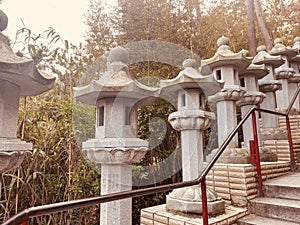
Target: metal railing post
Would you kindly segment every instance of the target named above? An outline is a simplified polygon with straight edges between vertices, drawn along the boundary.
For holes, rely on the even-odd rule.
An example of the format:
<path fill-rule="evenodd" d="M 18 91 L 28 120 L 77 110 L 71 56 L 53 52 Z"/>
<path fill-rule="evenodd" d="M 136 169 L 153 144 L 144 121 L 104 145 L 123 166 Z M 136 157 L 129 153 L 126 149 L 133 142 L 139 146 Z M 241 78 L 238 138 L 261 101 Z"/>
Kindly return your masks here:
<path fill-rule="evenodd" d="M 202 211 L 203 225 L 208 225 L 208 210 L 207 203 L 206 186 L 206 181 L 205 176 L 204 176 L 201 182 L 201 186 L 202 202 Z"/>
<path fill-rule="evenodd" d="M 295 169 L 295 159 L 293 145 L 292 136 L 291 132 L 290 123 L 289 117 L 290 116 L 286 115 L 286 122 L 287 132 L 289 144 L 290 157 L 291 163 L 291 170 L 294 171 Z"/>
<path fill-rule="evenodd" d="M 263 191 L 262 178 L 261 167 L 260 162 L 259 145 L 258 140 L 258 136 L 256 120 L 256 110 L 253 110 L 252 113 L 252 125 L 253 129 L 254 145 L 255 157 L 256 161 L 257 173 L 258 179 L 259 193 L 262 198 L 264 195 Z"/>

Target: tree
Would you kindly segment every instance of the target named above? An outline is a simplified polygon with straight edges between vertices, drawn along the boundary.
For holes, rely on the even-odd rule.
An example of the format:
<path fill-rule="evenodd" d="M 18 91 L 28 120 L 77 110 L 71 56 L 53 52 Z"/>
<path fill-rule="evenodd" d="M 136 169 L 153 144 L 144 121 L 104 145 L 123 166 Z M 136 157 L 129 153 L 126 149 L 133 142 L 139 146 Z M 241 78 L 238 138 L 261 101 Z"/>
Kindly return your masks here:
<path fill-rule="evenodd" d="M 251 56 L 255 56 L 256 54 L 256 48 L 257 44 L 256 35 L 254 12 L 254 1 L 252 0 L 247 0 L 246 4 L 247 8 L 247 18 L 248 36 L 248 40 L 249 52 Z"/>
<path fill-rule="evenodd" d="M 273 45 L 273 42 L 271 37 L 268 31 L 268 29 L 263 18 L 263 15 L 261 5 L 259 0 L 254 0 L 254 5 L 257 18 L 259 26 L 263 36 L 265 43 L 266 47 L 268 51 L 272 49 Z"/>
<path fill-rule="evenodd" d="M 299 21 L 300 15 L 299 0 L 273 0 L 267 1 L 265 0 L 260 2 L 265 14 L 266 24 L 269 29 L 271 33 L 272 37 L 276 38 L 277 37 L 282 37 L 286 45 L 293 45 L 293 38 L 300 35 Z"/>
<path fill-rule="evenodd" d="M 116 37 L 114 26 L 115 26 L 112 22 L 109 14 L 104 10 L 104 6 L 102 2 L 98 0 L 90 0 L 90 5 L 89 9 L 87 13 L 87 18 L 86 23 L 88 26 L 88 30 L 85 37 L 86 41 L 85 46 L 87 50 L 87 53 L 93 56 L 94 60 L 102 55 L 115 45 Z"/>

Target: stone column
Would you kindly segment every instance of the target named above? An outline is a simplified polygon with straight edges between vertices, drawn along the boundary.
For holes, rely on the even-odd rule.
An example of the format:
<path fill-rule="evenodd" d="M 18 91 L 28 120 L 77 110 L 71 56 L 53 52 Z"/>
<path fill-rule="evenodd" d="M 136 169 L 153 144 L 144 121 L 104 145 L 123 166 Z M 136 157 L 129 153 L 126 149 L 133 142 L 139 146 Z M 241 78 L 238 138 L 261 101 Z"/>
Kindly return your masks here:
<path fill-rule="evenodd" d="M 227 90 L 223 92 L 221 98 L 217 99 L 218 98 L 215 99 L 217 106 L 217 113 L 218 135 L 218 142 L 220 146 L 234 129 L 237 124 L 236 103 L 237 99 L 238 99 L 243 95 L 244 91 L 239 90 L 241 89 L 237 89 L 235 90 Z M 228 145 L 228 148 L 237 148 L 238 146 L 238 139 L 237 134 L 231 141 Z"/>
<path fill-rule="evenodd" d="M 266 46 L 262 45 L 257 48 L 258 53 L 253 59 L 253 64 L 258 65 L 265 65 L 269 72 L 266 76 L 258 80 L 259 91 L 263 92 L 266 96 L 265 100 L 261 103 L 260 107 L 264 109 L 275 111 L 277 107 L 276 98 L 275 92 L 281 89 L 282 85 L 280 82 L 275 79 L 275 68 L 280 66 L 285 63 L 281 56 L 277 55 L 273 56 L 266 52 Z M 263 113 L 261 115 L 262 123 L 263 128 L 273 128 L 277 127 L 277 116 Z"/>
<path fill-rule="evenodd" d="M 267 97 L 263 93 L 258 91 L 258 77 L 264 77 L 268 72 L 264 65 L 257 65 L 251 64 L 244 73 L 241 73 L 240 77 L 242 81 L 243 85 L 247 90 L 246 94 L 236 103 L 241 109 L 242 119 L 245 115 L 251 108 L 256 107 L 263 102 L 264 98 Z M 243 125 L 243 129 L 244 145 L 249 152 L 250 146 L 249 140 L 254 140 L 253 133 L 252 124 L 252 120 L 251 115 Z M 256 124 L 258 131 L 259 146 L 261 145 L 260 140 L 259 123 L 258 121 L 259 117 L 256 111 Z"/>
<path fill-rule="evenodd" d="M 238 86 L 236 86 L 236 89 L 222 89 L 222 91 L 213 96 L 210 97 L 209 100 L 216 103 L 217 109 L 217 114 L 218 136 L 218 142 L 220 146 L 229 135 L 233 131 L 237 124 L 236 106 L 236 102 L 241 99 L 246 92 Z M 218 162 L 223 163 L 248 163 L 249 159 L 249 155 L 245 148 L 239 148 L 238 143 L 238 139 L 237 135 L 235 135 L 220 158 Z M 214 150 L 208 158 L 208 162 L 215 153 Z"/>
<path fill-rule="evenodd" d="M 130 110 L 135 101 L 125 98 L 120 98 L 116 99 L 112 98 L 104 98 L 97 101 L 97 113 L 96 138 L 87 141 L 83 143 L 83 149 L 88 159 L 101 166 L 101 195 L 109 194 L 123 191 L 132 190 L 132 164 L 143 157 L 148 149 L 148 142 L 134 137 L 135 132 L 132 129 L 131 124 L 128 120 L 128 109 Z M 124 199 L 126 200 L 115 201 L 101 204 L 101 208 L 100 225 L 132 225 L 132 199 Z"/>
<path fill-rule="evenodd" d="M 262 109 L 266 109 L 270 110 L 275 111 L 277 107 L 276 101 L 276 97 L 275 92 L 280 89 L 282 87 L 281 83 L 275 80 L 263 80 L 259 81 L 259 90 L 265 94 L 266 96 L 265 100 L 262 102 L 260 106 Z M 267 114 L 262 112 L 261 116 L 262 122 L 262 127 L 265 128 L 276 128 L 278 123 L 277 120 L 278 120 L 276 115 Z"/>
<path fill-rule="evenodd" d="M 293 79 L 295 72 L 290 68 L 284 67 L 282 67 L 275 70 L 275 76 L 277 80 L 281 83 L 282 87 L 282 89 L 276 92 L 277 108 L 281 109 L 285 109 L 288 107 L 292 97 L 291 98 L 292 93 L 292 89 L 290 89 L 290 83 L 289 81 Z M 294 82 L 291 83 L 294 84 Z"/>
<path fill-rule="evenodd" d="M 293 57 L 297 55 L 297 51 L 282 44 L 282 40 L 280 38 L 276 38 L 274 41 L 274 46 L 270 52 L 271 55 L 280 55 L 284 61 L 283 65 L 275 69 L 275 77 L 282 85 L 282 89 L 277 91 L 276 94 L 277 104 L 277 108 L 285 110 L 288 106 L 292 99 L 295 92 L 296 85 L 295 83 L 299 81 L 299 78 L 295 77 L 295 70 L 292 68 L 290 68 L 290 62 L 289 62 Z M 299 97 L 295 106 L 299 108 Z"/>
<path fill-rule="evenodd" d="M 132 188 L 132 166 L 125 164 L 101 164 L 101 195 L 131 190 Z M 103 225 L 119 225 L 132 224 L 132 198 L 122 200 L 109 202 L 101 205 L 101 209 L 100 224 Z"/>
<path fill-rule="evenodd" d="M 169 121 L 174 129 L 181 132 L 182 165 L 183 181 L 191 180 L 197 178 L 203 169 L 203 139 L 202 134 L 205 129 L 209 128 L 211 124 L 211 120 L 214 119 L 214 114 L 200 109 L 200 101 L 201 95 L 199 90 L 187 89 L 188 90 L 181 91 L 178 95 L 178 111 L 173 113 L 169 115 Z"/>

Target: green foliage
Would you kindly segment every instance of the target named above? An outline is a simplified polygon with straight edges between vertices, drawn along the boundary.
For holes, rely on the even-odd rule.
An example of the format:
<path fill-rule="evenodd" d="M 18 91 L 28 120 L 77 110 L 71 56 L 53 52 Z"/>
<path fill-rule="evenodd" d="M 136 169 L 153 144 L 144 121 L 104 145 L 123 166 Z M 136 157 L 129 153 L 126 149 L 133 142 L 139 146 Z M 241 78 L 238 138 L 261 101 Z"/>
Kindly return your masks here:
<path fill-rule="evenodd" d="M 72 99 L 55 96 L 55 90 L 41 96 L 22 99 L 20 105 L 20 121 L 19 136 L 24 140 L 33 143 L 34 147 L 33 154 L 26 157 L 21 167 L 13 172 L 2 174 L 1 190 L 4 195 L 1 195 L 2 209 L 0 213 L 2 221 L 18 211 L 32 206 L 41 205 L 81 198 L 99 195 L 100 191 L 99 189 L 100 177 L 87 163 L 82 157 L 74 135 L 72 124 L 72 110 L 74 106 Z M 93 224 L 93 221 L 98 221 L 99 214 L 98 207 L 96 207 L 86 210 L 77 210 L 67 213 L 34 219 L 32 224 L 46 224 L 52 220 L 51 224 L 76 224 Z M 85 134 L 92 132 L 88 130 Z M 87 128 L 82 129 L 86 132 Z M 87 212 L 89 216 L 85 216 Z"/>
<path fill-rule="evenodd" d="M 80 150 L 81 142 L 94 135 L 94 129 L 95 113 L 94 109 L 75 103 L 72 98 L 72 87 L 77 85 L 87 65 L 91 58 L 85 53 L 82 45 L 76 46 L 66 41 L 61 41 L 63 47 L 55 47 L 46 44 L 48 39 L 51 44 L 62 40 L 53 28 L 49 28 L 47 38 L 41 43 L 37 42 L 45 36 L 32 34 L 29 28 L 24 28 L 19 31 L 18 35 L 25 36 L 24 46 L 22 56 L 31 57 L 40 69 L 57 74 L 57 82 L 54 89 L 37 97 L 28 97 L 20 100 L 18 137 L 33 144 L 34 149 L 32 154 L 27 156 L 22 164 L 18 169 L 2 174 L 1 179 L 1 203 L 0 218 L 2 222 L 16 213 L 29 207 L 95 196 L 100 195 L 100 177 L 98 171 L 94 170 L 82 156 Z M 99 206 L 84 209 L 74 210 L 49 216 L 38 217 L 31 220 L 31 224 L 99 224 Z"/>

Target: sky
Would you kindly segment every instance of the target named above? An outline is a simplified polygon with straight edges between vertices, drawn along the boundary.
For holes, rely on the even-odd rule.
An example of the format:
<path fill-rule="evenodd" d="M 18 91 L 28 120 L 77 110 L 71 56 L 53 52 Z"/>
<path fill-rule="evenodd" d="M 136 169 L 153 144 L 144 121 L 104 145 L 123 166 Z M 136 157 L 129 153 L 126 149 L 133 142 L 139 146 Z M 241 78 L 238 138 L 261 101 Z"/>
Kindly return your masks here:
<path fill-rule="evenodd" d="M 42 33 L 50 27 L 53 27 L 62 38 L 69 41 L 74 44 L 78 44 L 80 42 L 84 42 L 84 34 L 88 27 L 84 23 L 90 0 L 3 0 L 3 4 L 0 4 L 0 9 L 6 13 L 8 17 L 8 26 L 3 33 L 13 39 L 15 37 L 17 30 L 23 27 L 22 20 L 27 28 L 31 29 L 32 33 L 37 34 Z"/>

